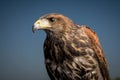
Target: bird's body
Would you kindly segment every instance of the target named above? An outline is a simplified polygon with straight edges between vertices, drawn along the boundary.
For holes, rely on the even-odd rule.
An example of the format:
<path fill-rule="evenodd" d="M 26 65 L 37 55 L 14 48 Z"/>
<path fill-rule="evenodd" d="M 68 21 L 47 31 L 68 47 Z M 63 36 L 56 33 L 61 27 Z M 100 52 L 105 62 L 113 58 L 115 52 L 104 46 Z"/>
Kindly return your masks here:
<path fill-rule="evenodd" d="M 107 63 L 105 58 L 99 41 L 97 36 L 95 32 L 89 28 L 83 25 L 79 25 L 81 26 L 75 24 L 68 18 L 62 15 L 58 14 L 50 14 L 42 17 L 39 19 L 45 19 L 49 20 L 49 24 L 48 22 L 44 23 L 47 24 L 47 28 L 45 27 L 44 29 L 47 34 L 47 36 L 44 44 L 44 48 L 45 60 L 46 68 L 51 79 L 52 80 L 109 80 L 109 76 Z M 34 27 L 36 24 L 35 22 L 35 24 Z"/>

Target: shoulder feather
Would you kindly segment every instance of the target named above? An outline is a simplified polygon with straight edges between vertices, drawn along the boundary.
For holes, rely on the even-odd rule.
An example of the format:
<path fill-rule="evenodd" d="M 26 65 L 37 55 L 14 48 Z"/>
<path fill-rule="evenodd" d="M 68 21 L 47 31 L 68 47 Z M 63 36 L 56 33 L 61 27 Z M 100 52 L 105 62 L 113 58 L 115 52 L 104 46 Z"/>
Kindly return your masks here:
<path fill-rule="evenodd" d="M 102 74 L 104 78 L 104 80 L 109 80 L 109 78 L 108 65 L 106 59 L 104 55 L 104 53 L 101 47 L 99 39 L 97 35 L 93 30 L 88 27 L 85 26 L 83 27 L 82 28 L 91 41 L 93 50 L 94 50 L 96 55 L 98 59 L 98 63 Z"/>

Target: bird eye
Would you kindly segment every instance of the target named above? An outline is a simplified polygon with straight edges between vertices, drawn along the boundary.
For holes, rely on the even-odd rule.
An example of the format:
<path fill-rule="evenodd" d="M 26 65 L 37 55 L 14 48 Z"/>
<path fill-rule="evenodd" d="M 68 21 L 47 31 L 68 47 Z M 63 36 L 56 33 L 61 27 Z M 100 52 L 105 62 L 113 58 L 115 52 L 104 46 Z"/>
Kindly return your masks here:
<path fill-rule="evenodd" d="M 51 22 L 55 22 L 56 20 L 56 19 L 52 17 L 53 18 L 49 18 L 49 19 Z"/>

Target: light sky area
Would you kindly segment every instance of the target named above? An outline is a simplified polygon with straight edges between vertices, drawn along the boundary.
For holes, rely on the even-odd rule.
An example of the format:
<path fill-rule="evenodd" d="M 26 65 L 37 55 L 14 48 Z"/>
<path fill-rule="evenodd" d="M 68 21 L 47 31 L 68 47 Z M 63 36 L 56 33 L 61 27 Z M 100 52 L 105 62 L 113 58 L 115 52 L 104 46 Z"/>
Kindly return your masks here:
<path fill-rule="evenodd" d="M 35 21 L 41 16 L 45 14 L 52 13 L 60 13 L 68 17 L 74 21 L 75 23 L 80 24 L 86 25 L 93 29 L 98 35 L 104 52 L 109 64 L 109 69 L 111 77 L 112 78 L 114 78 L 120 76 L 120 0 L 0 0 L 0 80 L 50 80 L 47 73 L 44 63 L 44 60 L 43 45 L 46 35 L 44 31 L 37 31 L 34 35 L 32 32 L 32 26 Z"/>

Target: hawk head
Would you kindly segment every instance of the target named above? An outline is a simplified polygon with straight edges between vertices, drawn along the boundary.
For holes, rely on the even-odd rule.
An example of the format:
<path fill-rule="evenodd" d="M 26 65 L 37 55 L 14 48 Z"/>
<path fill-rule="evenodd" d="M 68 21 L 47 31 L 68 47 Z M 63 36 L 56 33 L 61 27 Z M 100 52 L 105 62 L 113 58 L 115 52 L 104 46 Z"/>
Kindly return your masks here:
<path fill-rule="evenodd" d="M 47 32 L 60 33 L 62 33 L 66 31 L 70 30 L 71 26 L 72 28 L 73 23 L 69 18 L 64 16 L 60 14 L 52 13 L 53 14 L 48 14 L 41 17 L 35 22 L 32 28 L 32 31 L 35 32 L 35 30 L 43 30 Z"/>

